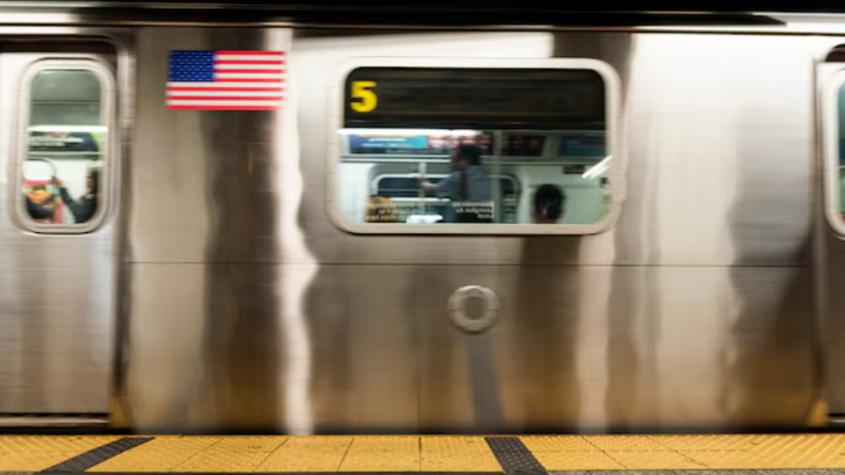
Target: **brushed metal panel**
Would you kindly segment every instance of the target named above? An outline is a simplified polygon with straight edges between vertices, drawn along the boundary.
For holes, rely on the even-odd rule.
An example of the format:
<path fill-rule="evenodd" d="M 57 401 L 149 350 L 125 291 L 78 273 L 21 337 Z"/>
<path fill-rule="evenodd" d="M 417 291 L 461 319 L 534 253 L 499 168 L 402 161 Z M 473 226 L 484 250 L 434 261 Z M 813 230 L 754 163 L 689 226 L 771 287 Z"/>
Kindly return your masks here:
<path fill-rule="evenodd" d="M 817 227 L 821 244 L 821 251 L 817 262 L 818 267 L 817 280 L 819 286 L 820 308 L 823 317 L 818 324 L 818 332 L 825 351 L 821 367 L 824 378 L 824 399 L 828 405 L 828 412 L 836 414 L 845 414 L 845 367 L 842 363 L 845 356 L 845 308 L 845 241 L 839 236 L 820 218 Z M 821 204 L 818 210 L 822 216 Z"/>
<path fill-rule="evenodd" d="M 813 354 L 807 271 L 787 268 L 691 268 L 594 267 L 590 268 L 453 266 L 324 266 L 318 271 L 305 301 L 313 363 L 309 391 L 316 432 L 517 431 L 560 430 L 652 430 L 800 427 L 811 399 Z M 282 266 L 134 264 L 134 315 L 144 315 L 143 323 L 133 319 L 129 395 L 139 427 L 146 429 L 218 430 L 228 428 L 283 430 L 286 416 L 279 409 L 291 356 L 284 346 L 286 326 L 273 295 L 285 299 Z M 453 289 L 469 283 L 487 286 L 498 294 L 503 305 L 499 325 L 484 333 L 470 336 L 450 323 L 445 305 Z M 205 300 L 206 308 L 196 308 L 196 300 Z M 208 279 L 221 281 L 210 287 Z"/>
<path fill-rule="evenodd" d="M 288 298 L 283 266 L 230 264 L 206 265 L 182 264 L 136 264 L 131 266 L 133 282 L 131 340 L 127 378 L 128 402 L 133 420 L 141 430 L 288 430 L 294 416 L 286 413 L 285 399 L 292 385 L 304 385 L 311 402 L 315 427 L 320 431 L 351 431 L 356 430 L 413 431 L 416 426 L 416 347 L 412 320 L 385 319 L 384 314 L 371 311 L 372 295 L 363 293 L 362 289 L 313 286 L 305 297 L 302 310 L 309 318 L 310 355 L 291 354 L 291 327 L 280 300 Z M 313 369 L 304 381 L 292 380 L 297 358 L 313 358 Z M 400 270 L 389 271 L 369 281 L 357 281 L 360 287 L 389 286 Z M 331 283 L 353 283 L 348 274 L 356 269 L 338 269 Z"/>
<path fill-rule="evenodd" d="M 452 268 L 427 267 L 422 273 L 437 277 L 427 282 L 428 290 L 416 307 L 423 343 L 421 361 L 421 427 L 430 430 L 474 431 L 615 430 L 673 430 L 695 428 L 779 427 L 801 425 L 811 397 L 813 355 L 807 272 L 784 268 L 775 269 L 677 268 L 659 269 L 632 267 L 554 268 Z M 487 286 L 499 294 L 502 304 L 499 326 L 481 335 L 467 335 L 448 324 L 443 303 L 452 289 L 469 283 Z"/>
<path fill-rule="evenodd" d="M 127 230 L 130 252 L 125 316 L 129 321 L 126 401 L 137 427 L 152 430 L 214 430 L 233 427 L 306 432 L 398 431 L 648 430 L 802 427 L 814 390 L 813 298 L 810 275 L 813 168 L 812 54 L 821 39 L 694 34 L 433 32 L 353 34 L 339 30 L 314 35 L 298 31 L 291 48 L 291 93 L 285 113 L 174 113 L 155 100 L 139 101 Z M 615 66 L 622 79 L 628 162 L 626 199 L 618 227 L 601 235 L 548 237 L 356 236 L 341 232 L 330 222 L 325 206 L 328 91 L 336 64 L 354 56 L 595 57 Z M 139 98 L 163 97 L 163 57 L 170 48 L 262 47 L 287 43 L 279 29 L 146 28 L 139 31 Z M 483 285 L 495 291 L 502 304 L 500 323 L 484 334 L 468 335 L 450 324 L 445 310 L 449 295 L 463 285 Z"/>

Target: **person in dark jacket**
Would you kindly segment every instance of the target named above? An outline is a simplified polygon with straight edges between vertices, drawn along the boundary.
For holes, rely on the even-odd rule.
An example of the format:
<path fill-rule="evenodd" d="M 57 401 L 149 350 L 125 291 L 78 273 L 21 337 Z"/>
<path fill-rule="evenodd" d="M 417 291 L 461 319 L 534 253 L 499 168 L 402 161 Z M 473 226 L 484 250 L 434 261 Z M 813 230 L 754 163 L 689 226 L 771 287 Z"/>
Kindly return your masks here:
<path fill-rule="evenodd" d="M 62 181 L 53 176 L 51 183 L 59 188 L 62 199 L 71 211 L 74 218 L 75 223 L 82 223 L 86 222 L 92 218 L 96 212 L 98 204 L 99 188 L 99 172 L 96 170 L 90 170 L 86 178 L 86 193 L 78 199 L 74 200 L 65 187 Z"/>

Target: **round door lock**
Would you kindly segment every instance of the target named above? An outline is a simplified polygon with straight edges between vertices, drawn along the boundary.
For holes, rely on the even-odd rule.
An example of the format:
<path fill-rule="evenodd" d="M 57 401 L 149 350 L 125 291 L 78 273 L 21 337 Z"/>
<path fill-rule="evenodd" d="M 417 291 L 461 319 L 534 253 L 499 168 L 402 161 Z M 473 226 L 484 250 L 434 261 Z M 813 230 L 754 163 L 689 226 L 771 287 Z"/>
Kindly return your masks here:
<path fill-rule="evenodd" d="M 475 285 L 460 287 L 451 295 L 448 301 L 448 310 L 451 321 L 458 327 L 468 332 L 475 333 L 483 331 L 493 326 L 498 319 L 499 300 L 496 294 L 488 288 Z"/>

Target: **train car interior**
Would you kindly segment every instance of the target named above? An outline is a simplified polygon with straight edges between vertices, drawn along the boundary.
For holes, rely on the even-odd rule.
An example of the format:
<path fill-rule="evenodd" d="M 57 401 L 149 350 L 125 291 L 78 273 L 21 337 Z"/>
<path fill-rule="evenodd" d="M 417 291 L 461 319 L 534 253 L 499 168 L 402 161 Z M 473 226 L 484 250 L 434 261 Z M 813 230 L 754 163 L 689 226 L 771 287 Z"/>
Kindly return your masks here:
<path fill-rule="evenodd" d="M 492 223 L 524 224 L 532 222 L 532 197 L 541 185 L 550 184 L 560 187 L 565 197 L 565 210 L 555 222 L 563 224 L 590 224 L 599 221 L 605 212 L 607 173 L 604 137 L 601 132 L 570 130 L 551 131 L 382 129 L 346 129 L 341 131 L 343 150 L 340 167 L 342 212 L 345 219 L 357 223 L 371 222 L 434 223 L 442 222 L 450 199 L 427 195 L 417 182 L 420 177 L 437 184 L 451 173 L 449 152 L 459 144 L 477 144 L 484 152 L 482 163 L 491 183 L 492 197 Z"/>
<path fill-rule="evenodd" d="M 22 166 L 22 176 L 25 189 L 28 218 L 39 224 L 81 224 L 91 219 L 96 211 L 96 203 L 88 210 L 79 210 L 76 197 L 84 196 L 97 186 L 107 152 L 106 142 L 107 130 L 102 82 L 94 70 L 72 67 L 56 66 L 32 72 L 27 80 L 29 105 L 22 110 L 28 111 L 27 124 L 27 154 Z"/>
<path fill-rule="evenodd" d="M 360 68 L 350 74 L 351 89 L 361 100 L 352 97 L 344 126 L 338 133 L 337 204 L 341 218 L 349 224 L 379 223 L 431 224 L 465 222 L 511 224 L 596 224 L 607 215 L 610 195 L 608 174 L 611 158 L 606 138 L 603 82 L 593 71 L 573 69 L 482 69 L 468 73 L 446 68 Z M 481 154 L 475 170 L 461 171 L 456 156 L 467 146 Z M 534 91 L 533 97 L 520 101 L 503 101 L 515 84 Z M 368 100 L 380 101 L 378 110 L 368 110 Z M 571 111 L 568 117 L 557 116 L 561 111 Z M 497 110 L 484 108 L 493 101 Z"/>

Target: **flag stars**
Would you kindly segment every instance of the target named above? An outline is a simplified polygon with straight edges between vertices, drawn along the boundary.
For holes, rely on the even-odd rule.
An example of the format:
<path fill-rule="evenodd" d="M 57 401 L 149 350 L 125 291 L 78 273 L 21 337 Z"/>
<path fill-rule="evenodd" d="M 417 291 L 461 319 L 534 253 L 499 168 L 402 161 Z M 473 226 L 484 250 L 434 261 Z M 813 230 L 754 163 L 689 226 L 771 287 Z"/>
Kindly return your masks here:
<path fill-rule="evenodd" d="M 198 82 L 209 81 L 213 81 L 214 55 L 214 51 L 171 51 L 169 58 L 168 79 L 171 81 L 193 81 Z"/>
<path fill-rule="evenodd" d="M 227 51 L 172 51 L 169 56 L 167 93 L 166 102 L 169 109 L 196 110 L 272 110 L 281 108 L 285 95 L 285 71 L 271 71 L 265 65 L 277 60 L 278 52 L 266 51 Z"/>

